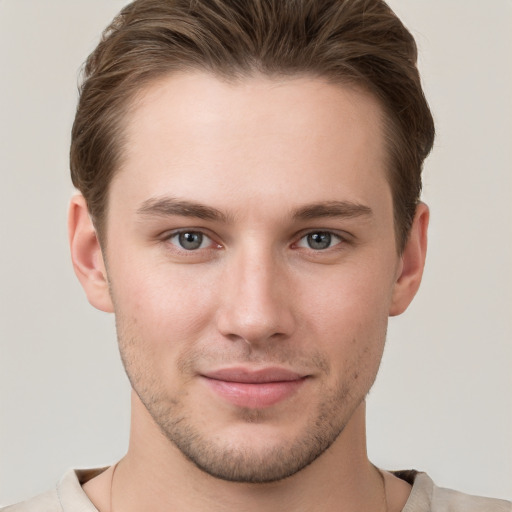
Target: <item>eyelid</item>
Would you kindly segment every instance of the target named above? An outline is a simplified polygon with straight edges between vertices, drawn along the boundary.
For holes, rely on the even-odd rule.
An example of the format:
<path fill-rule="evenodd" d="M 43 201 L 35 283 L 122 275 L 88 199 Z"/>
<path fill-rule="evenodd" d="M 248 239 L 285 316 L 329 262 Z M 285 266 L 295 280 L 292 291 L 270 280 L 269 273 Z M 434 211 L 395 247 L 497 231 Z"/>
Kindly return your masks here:
<path fill-rule="evenodd" d="M 203 249 L 207 248 L 211 240 L 209 237 L 201 233 L 192 231 L 187 231 L 183 233 L 176 233 L 168 239 L 171 244 L 175 245 L 178 249 L 193 252 Z M 200 242 L 198 247 L 188 249 L 182 245 L 181 235 L 186 234 L 193 235 L 198 235 L 199 240 Z"/>
<path fill-rule="evenodd" d="M 335 232 L 330 230 L 311 230 L 301 236 L 294 245 L 300 248 L 317 252 L 326 252 L 333 249 L 346 241 L 342 236 Z M 318 233 L 328 234 L 332 237 L 330 246 L 323 249 L 316 249 L 307 245 L 307 237 L 313 234 L 320 234 Z M 299 245 L 304 241 L 304 245 Z"/>
<path fill-rule="evenodd" d="M 178 228 L 173 230 L 167 231 L 161 235 L 160 239 L 164 242 L 168 243 L 173 246 L 176 250 L 181 252 L 190 254 L 196 252 L 207 250 L 214 248 L 221 248 L 222 246 L 209 231 L 202 228 L 186 227 L 184 228 Z M 199 248 L 194 250 L 188 250 L 179 246 L 171 241 L 175 237 L 184 233 L 197 233 L 202 235 L 202 236 L 210 241 L 210 243 L 208 247 Z"/>
<path fill-rule="evenodd" d="M 308 228 L 297 233 L 294 238 L 296 241 L 291 245 L 297 246 L 298 242 L 302 240 L 309 235 L 317 233 L 327 233 L 340 240 L 338 243 L 331 247 L 329 249 L 332 249 L 336 246 L 340 244 L 351 243 L 353 242 L 353 237 L 350 233 L 330 228 L 316 228 L 310 229 Z M 324 249 L 326 252 L 328 249 Z"/>
<path fill-rule="evenodd" d="M 201 251 L 224 248 L 224 244 L 217 241 L 219 238 L 208 229 L 196 227 L 182 227 L 174 229 L 167 230 L 158 237 L 162 242 L 168 243 L 173 246 L 175 250 L 185 254 L 192 255 Z M 352 244 L 355 242 L 351 233 L 330 228 L 306 228 L 292 236 L 295 241 L 291 243 L 291 248 L 296 248 L 309 250 L 315 252 L 327 252 L 334 249 L 340 245 Z M 200 233 L 211 242 L 209 246 L 201 249 L 189 250 L 181 248 L 177 244 L 171 243 L 171 239 L 182 233 Z M 323 249 L 315 249 L 297 246 L 299 242 L 309 235 L 316 233 L 328 233 L 340 240 L 329 248 Z"/>

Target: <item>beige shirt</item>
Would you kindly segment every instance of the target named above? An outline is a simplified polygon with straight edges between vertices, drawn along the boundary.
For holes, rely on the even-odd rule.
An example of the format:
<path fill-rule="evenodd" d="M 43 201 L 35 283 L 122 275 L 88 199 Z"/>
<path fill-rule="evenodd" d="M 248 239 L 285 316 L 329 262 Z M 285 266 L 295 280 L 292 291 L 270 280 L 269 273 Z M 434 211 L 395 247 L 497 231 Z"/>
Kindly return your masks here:
<path fill-rule="evenodd" d="M 412 491 L 402 512 L 512 512 L 512 503 L 507 501 L 473 496 L 447 489 L 437 487 L 426 473 L 411 471 L 399 471 L 394 474 L 407 481 L 413 485 Z M 98 512 L 83 490 L 81 485 L 106 469 L 79 470 L 71 470 L 66 473 L 54 489 L 27 501 L 18 504 L 0 508 L 0 512 Z"/>

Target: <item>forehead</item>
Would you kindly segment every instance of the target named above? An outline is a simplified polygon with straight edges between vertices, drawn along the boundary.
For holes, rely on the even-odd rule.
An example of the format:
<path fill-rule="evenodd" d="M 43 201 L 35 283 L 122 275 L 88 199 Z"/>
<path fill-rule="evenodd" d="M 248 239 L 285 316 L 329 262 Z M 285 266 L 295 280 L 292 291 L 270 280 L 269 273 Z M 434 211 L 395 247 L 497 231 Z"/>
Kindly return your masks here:
<path fill-rule="evenodd" d="M 125 121 L 126 143 L 121 167 L 112 184 L 112 188 L 125 198 L 140 202 L 152 197 L 165 194 L 193 199 L 210 204 L 229 198 L 233 206 L 249 208 L 248 200 L 253 198 L 284 203 L 294 198 L 298 201 L 320 201 L 346 199 L 346 194 L 352 194 L 351 200 L 361 202 L 368 201 L 364 194 L 390 195 L 385 170 L 385 151 L 382 130 L 382 110 L 374 96 L 356 88 L 329 83 L 322 79 L 309 77 L 275 78 L 255 76 L 228 81 L 204 72 L 186 72 L 163 77 L 146 87 L 135 99 Z"/>

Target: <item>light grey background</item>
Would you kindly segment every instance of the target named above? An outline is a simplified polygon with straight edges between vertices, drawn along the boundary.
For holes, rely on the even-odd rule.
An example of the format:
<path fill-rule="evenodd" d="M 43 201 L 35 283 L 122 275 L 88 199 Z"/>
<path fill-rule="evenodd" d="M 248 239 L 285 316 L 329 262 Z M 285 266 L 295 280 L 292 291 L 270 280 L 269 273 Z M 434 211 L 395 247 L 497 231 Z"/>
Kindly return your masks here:
<path fill-rule="evenodd" d="M 369 400 L 369 452 L 375 462 L 385 468 L 418 468 L 429 471 L 438 484 L 478 494 L 512 498 L 512 270 L 512 98 L 511 46 L 512 1 L 508 0 L 390 0 L 391 5 L 417 37 L 426 92 L 437 121 L 438 136 L 435 149 L 425 168 L 425 198 L 432 210 L 429 253 L 423 287 L 408 313 L 392 321 L 381 373 Z M 68 467 L 107 465 L 124 454 L 128 437 L 129 388 L 117 355 L 112 317 L 91 309 L 73 274 L 68 257 L 66 227 L 67 202 L 71 194 L 67 158 L 70 128 L 76 101 L 76 82 L 78 67 L 97 42 L 101 30 L 125 2 L 118 0 L 0 0 L 0 287 L 0 504 L 18 500 L 51 487 Z"/>

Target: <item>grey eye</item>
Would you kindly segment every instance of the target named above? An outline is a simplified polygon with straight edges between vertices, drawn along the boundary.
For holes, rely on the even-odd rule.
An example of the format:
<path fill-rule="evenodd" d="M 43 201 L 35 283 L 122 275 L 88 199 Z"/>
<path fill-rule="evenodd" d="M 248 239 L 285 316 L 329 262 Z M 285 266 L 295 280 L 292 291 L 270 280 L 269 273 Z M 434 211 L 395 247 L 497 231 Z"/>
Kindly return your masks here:
<path fill-rule="evenodd" d="M 312 233 L 307 236 L 307 241 L 310 248 L 317 250 L 321 250 L 330 247 L 332 238 L 330 233 L 326 232 L 318 232 L 316 233 Z"/>
<path fill-rule="evenodd" d="M 315 250 L 324 250 L 336 245 L 343 240 L 337 235 L 331 232 L 325 231 L 318 231 L 316 232 L 312 232 L 302 237 L 297 245 L 300 247 L 307 248 Z"/>
<path fill-rule="evenodd" d="M 198 249 L 203 247 L 203 243 L 209 239 L 199 232 L 191 232 L 184 232 L 178 233 L 171 238 L 171 241 L 176 245 L 183 249 L 191 251 Z"/>

